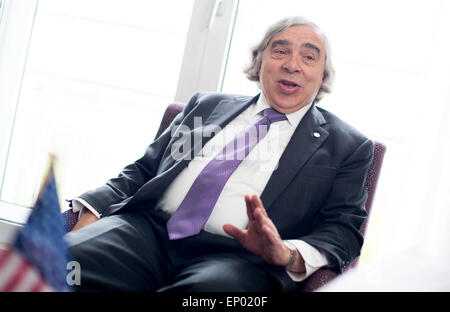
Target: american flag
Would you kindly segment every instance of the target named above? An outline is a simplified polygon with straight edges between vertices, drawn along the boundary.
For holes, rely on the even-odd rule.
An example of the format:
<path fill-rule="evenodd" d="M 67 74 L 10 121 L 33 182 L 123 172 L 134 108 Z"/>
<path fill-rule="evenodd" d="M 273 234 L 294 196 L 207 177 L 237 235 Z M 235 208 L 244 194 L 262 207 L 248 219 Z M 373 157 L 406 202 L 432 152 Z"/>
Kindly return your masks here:
<path fill-rule="evenodd" d="M 6 292 L 13 291 L 29 292 L 36 291 L 67 291 L 66 281 L 68 252 L 67 247 L 63 239 L 64 230 L 58 198 L 52 162 L 46 178 L 37 200 L 31 212 L 27 222 L 18 232 L 13 242 L 0 252 L 0 291 Z"/>

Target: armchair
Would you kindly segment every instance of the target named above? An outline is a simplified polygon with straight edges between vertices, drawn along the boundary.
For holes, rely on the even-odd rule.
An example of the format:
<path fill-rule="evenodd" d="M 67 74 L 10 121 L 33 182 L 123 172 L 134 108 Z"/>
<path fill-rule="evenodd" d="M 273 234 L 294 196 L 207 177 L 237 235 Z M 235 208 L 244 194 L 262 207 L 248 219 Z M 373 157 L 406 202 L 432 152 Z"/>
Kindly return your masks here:
<path fill-rule="evenodd" d="M 366 203 L 366 210 L 369 216 L 370 214 L 378 180 L 386 148 L 381 142 L 375 142 L 374 158 L 368 172 L 365 184 L 368 191 L 368 197 Z M 313 291 L 327 283 L 338 276 L 338 273 L 329 269 L 324 268 L 317 271 L 301 284 L 301 291 L 309 292 Z M 167 128 L 178 113 L 182 111 L 184 104 L 180 103 L 172 103 L 167 108 L 164 114 L 155 138 L 159 137 L 163 131 Z M 65 221 L 65 230 L 69 232 L 78 220 L 78 213 L 74 213 L 69 209 L 62 214 Z M 359 257 L 352 261 L 354 262 L 343 271 L 346 271 L 358 265 Z M 363 236 L 365 235 L 369 218 L 363 223 L 361 230 Z"/>

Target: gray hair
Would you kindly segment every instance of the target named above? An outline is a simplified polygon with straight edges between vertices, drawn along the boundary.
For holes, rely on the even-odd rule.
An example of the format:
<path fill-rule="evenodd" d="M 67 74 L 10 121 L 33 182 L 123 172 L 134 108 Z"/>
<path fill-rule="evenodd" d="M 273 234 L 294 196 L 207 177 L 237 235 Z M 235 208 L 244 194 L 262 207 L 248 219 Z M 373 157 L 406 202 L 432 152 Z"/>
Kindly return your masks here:
<path fill-rule="evenodd" d="M 262 62 L 262 54 L 274 36 L 290 27 L 297 25 L 308 25 L 313 27 L 317 32 L 323 36 L 326 55 L 326 60 L 322 84 L 314 101 L 319 102 L 326 93 L 331 93 L 335 74 L 335 70 L 332 64 L 330 54 L 330 46 L 327 38 L 317 25 L 303 17 L 295 16 L 283 19 L 274 24 L 270 27 L 261 41 L 251 51 L 251 63 L 244 71 L 244 72 L 249 80 L 259 82 L 260 79 L 259 74 Z"/>

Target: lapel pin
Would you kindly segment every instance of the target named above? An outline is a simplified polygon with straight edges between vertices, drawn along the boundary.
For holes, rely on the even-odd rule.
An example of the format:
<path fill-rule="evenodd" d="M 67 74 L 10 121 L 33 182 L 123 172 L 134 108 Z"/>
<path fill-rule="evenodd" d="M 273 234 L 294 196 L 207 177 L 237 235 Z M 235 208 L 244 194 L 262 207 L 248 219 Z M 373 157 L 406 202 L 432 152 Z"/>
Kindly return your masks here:
<path fill-rule="evenodd" d="M 313 135 L 315 138 L 319 138 L 321 136 L 320 133 L 316 132 L 314 132 Z"/>

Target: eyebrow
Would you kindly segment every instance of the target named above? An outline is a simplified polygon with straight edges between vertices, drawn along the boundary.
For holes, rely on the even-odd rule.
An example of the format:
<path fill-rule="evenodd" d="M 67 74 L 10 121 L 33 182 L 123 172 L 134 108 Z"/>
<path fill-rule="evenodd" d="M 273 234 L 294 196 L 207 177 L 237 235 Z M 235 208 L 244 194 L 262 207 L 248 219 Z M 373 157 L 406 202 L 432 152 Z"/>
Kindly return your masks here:
<path fill-rule="evenodd" d="M 272 48 L 276 48 L 275 47 L 280 45 L 283 46 L 290 46 L 294 45 L 290 41 L 282 39 L 278 39 L 280 40 L 275 40 L 271 45 Z M 321 50 L 320 49 L 317 45 L 307 42 L 308 43 L 304 43 L 300 46 L 303 48 L 311 49 L 317 52 L 317 53 L 320 57 L 320 54 Z"/>
<path fill-rule="evenodd" d="M 314 44 L 310 43 L 305 43 L 301 45 L 301 47 L 309 49 L 315 50 L 320 57 L 320 52 L 321 52 L 320 48 Z"/>
<path fill-rule="evenodd" d="M 280 40 L 275 40 L 271 45 L 272 49 L 273 48 L 279 45 L 284 46 L 292 46 L 292 42 L 291 42 L 287 40 L 279 39 Z"/>

